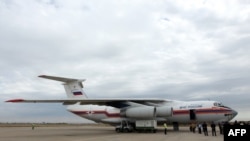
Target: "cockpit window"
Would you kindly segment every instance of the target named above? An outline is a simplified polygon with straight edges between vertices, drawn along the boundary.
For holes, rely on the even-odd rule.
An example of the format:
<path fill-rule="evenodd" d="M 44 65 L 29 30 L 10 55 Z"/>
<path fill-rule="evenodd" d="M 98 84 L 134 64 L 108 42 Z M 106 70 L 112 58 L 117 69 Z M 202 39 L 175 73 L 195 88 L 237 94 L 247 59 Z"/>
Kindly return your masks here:
<path fill-rule="evenodd" d="M 219 107 L 223 106 L 221 103 L 217 102 L 216 103 L 215 101 L 214 106 L 218 106 Z"/>
<path fill-rule="evenodd" d="M 217 104 L 215 101 L 214 106 L 218 106 L 218 102 Z"/>
<path fill-rule="evenodd" d="M 221 103 L 217 102 L 216 102 L 215 101 L 214 106 L 223 107 L 225 106 Z"/>
<path fill-rule="evenodd" d="M 218 103 L 218 106 L 221 107 L 224 105 L 222 103 Z"/>
<path fill-rule="evenodd" d="M 215 102 L 214 105 L 215 106 L 219 107 L 223 107 L 228 108 L 228 107 L 223 105 L 223 104 L 219 102 Z"/>

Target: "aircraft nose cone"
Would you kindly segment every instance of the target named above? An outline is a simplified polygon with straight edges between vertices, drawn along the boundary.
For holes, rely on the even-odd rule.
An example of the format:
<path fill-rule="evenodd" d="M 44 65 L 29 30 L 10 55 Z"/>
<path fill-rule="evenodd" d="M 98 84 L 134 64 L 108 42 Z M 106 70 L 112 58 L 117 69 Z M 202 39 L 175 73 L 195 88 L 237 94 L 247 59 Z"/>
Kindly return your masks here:
<path fill-rule="evenodd" d="M 234 118 L 238 113 L 238 112 L 232 109 L 232 114 Z"/>

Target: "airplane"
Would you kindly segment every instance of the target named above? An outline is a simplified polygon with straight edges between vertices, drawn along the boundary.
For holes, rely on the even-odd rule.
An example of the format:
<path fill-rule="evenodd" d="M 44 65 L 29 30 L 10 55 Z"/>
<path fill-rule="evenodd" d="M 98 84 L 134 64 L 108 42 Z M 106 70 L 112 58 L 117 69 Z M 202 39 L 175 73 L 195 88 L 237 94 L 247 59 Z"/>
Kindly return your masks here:
<path fill-rule="evenodd" d="M 63 82 L 63 83 L 67 96 L 67 99 L 39 99 L 35 100 L 29 99 L 14 99 L 8 100 L 5 102 L 20 103 L 61 103 L 66 106 L 68 111 L 79 116 L 97 123 L 103 123 L 115 126 L 115 130 L 118 132 L 123 132 L 126 128 L 126 131 L 134 131 L 137 127 L 147 126 L 156 131 L 157 124 L 169 123 L 173 124 L 173 128 L 176 130 L 179 130 L 179 124 L 183 124 L 207 122 L 213 122 L 217 123 L 222 122 L 227 122 L 233 119 L 238 113 L 231 108 L 222 104 L 221 102 L 208 100 L 198 101 L 183 101 L 166 99 L 156 98 L 88 98 L 83 89 L 83 83 L 87 79 L 77 79 L 53 76 L 45 75 L 41 75 L 37 77 Z"/>

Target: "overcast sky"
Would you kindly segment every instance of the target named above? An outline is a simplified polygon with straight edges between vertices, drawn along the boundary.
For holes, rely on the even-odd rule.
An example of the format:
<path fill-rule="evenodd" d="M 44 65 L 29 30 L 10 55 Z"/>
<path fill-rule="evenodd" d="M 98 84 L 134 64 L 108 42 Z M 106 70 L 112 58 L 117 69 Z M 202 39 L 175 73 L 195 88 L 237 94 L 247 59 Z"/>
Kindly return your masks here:
<path fill-rule="evenodd" d="M 49 99 L 66 98 L 63 86 L 58 82 L 48 80 L 36 77 L 42 74 L 76 78 L 86 78 L 84 90 L 90 98 L 152 98 L 162 98 L 180 100 L 217 100 L 239 112 L 235 119 L 242 120 L 250 120 L 250 2 L 246 0 L 187 0 L 173 0 L 135 0 L 131 1 L 125 0 L 76 0 L 72 1 L 66 0 L 0 0 L 0 122 L 89 122 L 66 111 L 64 106 L 60 104 L 21 104 L 5 103 L 4 101 L 15 98 L 38 99 Z"/>

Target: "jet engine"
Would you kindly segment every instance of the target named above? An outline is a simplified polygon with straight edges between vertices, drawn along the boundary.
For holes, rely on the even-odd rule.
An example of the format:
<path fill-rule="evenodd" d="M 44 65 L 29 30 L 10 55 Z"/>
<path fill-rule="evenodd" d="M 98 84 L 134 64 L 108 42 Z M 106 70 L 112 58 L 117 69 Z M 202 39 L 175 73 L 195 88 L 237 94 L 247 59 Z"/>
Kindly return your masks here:
<path fill-rule="evenodd" d="M 168 106 L 163 106 L 161 107 L 157 107 L 156 110 L 157 112 L 156 113 L 157 117 L 167 117 L 172 116 L 173 110 L 173 108 Z"/>
<path fill-rule="evenodd" d="M 135 107 L 121 110 L 120 116 L 121 115 L 123 117 L 133 118 L 138 119 L 151 119 L 155 117 L 156 115 L 156 108 L 152 106 L 143 106 L 141 107 Z"/>

